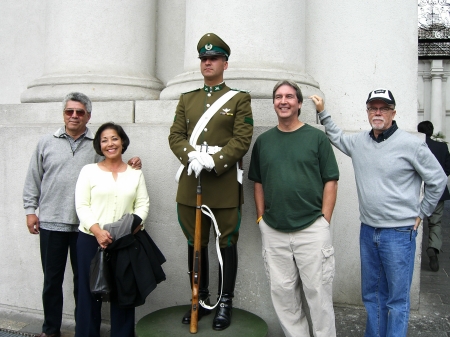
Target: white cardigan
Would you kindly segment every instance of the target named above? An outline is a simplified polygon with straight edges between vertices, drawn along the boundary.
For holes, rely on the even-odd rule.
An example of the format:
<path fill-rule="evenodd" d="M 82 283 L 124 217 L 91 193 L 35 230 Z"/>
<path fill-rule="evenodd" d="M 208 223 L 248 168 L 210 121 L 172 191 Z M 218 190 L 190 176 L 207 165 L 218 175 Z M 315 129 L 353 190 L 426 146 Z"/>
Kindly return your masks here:
<path fill-rule="evenodd" d="M 97 222 L 102 229 L 104 224 L 115 222 L 121 218 L 124 214 L 133 213 L 139 216 L 144 222 L 147 217 L 149 208 L 149 200 L 144 177 L 141 170 L 135 170 L 128 166 L 125 172 L 118 173 L 117 181 L 114 180 L 112 173 L 101 170 L 97 164 L 88 164 L 82 168 L 76 185 L 75 196 L 76 211 L 80 221 L 79 230 L 87 234 L 93 235 L 89 228 Z"/>

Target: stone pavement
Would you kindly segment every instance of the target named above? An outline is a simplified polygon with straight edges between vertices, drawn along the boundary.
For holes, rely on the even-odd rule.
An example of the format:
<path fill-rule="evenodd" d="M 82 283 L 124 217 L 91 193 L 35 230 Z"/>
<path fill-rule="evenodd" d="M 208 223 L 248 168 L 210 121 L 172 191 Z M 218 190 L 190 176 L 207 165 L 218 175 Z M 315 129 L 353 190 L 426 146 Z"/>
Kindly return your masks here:
<path fill-rule="evenodd" d="M 438 272 L 431 272 L 428 259 L 426 254 L 428 230 L 426 223 L 424 225 L 424 231 L 422 248 L 420 306 L 418 311 L 411 311 L 408 337 L 450 337 L 450 202 L 446 201 L 444 209 L 443 224 L 443 250 L 439 255 L 440 268 Z M 0 308 L 0 336 L 33 336 L 41 331 L 42 316 L 38 314 L 11 310 L 4 308 Z M 360 307 L 335 307 L 337 333 L 337 337 L 360 337 L 364 335 L 364 331 L 366 315 L 364 309 Z M 74 323 L 72 319 L 63 319 L 62 337 L 73 337 Z M 109 325 L 102 325 L 102 337 L 109 336 Z"/>

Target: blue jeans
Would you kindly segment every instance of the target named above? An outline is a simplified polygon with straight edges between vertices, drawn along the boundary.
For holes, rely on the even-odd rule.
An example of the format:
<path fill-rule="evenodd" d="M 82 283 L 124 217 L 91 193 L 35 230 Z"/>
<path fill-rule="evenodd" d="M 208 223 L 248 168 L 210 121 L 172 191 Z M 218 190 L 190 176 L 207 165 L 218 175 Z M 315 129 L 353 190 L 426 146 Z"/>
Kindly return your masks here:
<path fill-rule="evenodd" d="M 365 337 L 406 337 L 408 325 L 410 305 L 410 292 L 414 263 L 416 244 L 415 240 L 417 233 L 412 226 L 392 228 L 375 228 L 362 223 L 360 235 L 361 276 L 362 298 L 367 314 Z"/>

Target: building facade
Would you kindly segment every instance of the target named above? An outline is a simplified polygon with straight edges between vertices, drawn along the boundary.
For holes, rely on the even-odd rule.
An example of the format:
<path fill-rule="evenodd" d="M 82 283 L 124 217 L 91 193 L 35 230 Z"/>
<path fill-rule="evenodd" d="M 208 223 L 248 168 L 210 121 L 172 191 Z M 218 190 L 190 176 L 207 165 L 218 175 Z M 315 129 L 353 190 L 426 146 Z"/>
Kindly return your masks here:
<path fill-rule="evenodd" d="M 168 259 L 164 267 L 168 278 L 150 295 L 146 304 L 137 310 L 138 318 L 157 309 L 189 302 L 189 289 L 186 281 L 185 258 L 179 249 L 187 244 L 179 229 L 175 206 L 176 185 L 174 179 L 178 164 L 169 148 L 167 140 L 179 94 L 202 85 L 196 46 L 203 33 L 215 32 L 231 46 L 229 69 L 224 73 L 227 85 L 251 91 L 255 125 L 254 137 L 277 124 L 271 98 L 273 85 L 282 78 L 298 82 L 305 96 L 302 120 L 316 125 L 315 107 L 308 97 L 315 93 L 325 97 L 326 105 L 336 123 L 349 133 L 369 129 L 365 105 L 369 91 L 379 87 L 387 87 L 394 93 L 397 103 L 397 122 L 400 128 L 411 131 L 416 129 L 418 105 L 427 111 L 426 105 L 417 92 L 417 10 L 414 2 L 384 0 L 365 2 L 353 0 L 344 2 L 295 0 L 277 1 L 264 0 L 203 2 L 187 0 L 77 1 L 46 0 L 30 1 L 17 0 L 3 3 L 0 24 L 1 67 L 0 76 L 0 152 L 2 158 L 0 173 L 0 225 L 4 230 L 0 240 L 1 270 L 0 309 L 41 313 L 42 273 L 40 263 L 38 238 L 28 233 L 22 206 L 21 191 L 30 156 L 40 136 L 55 130 L 62 124 L 61 99 L 70 91 L 82 91 L 94 100 L 92 118 L 88 126 L 94 130 L 102 123 L 111 120 L 123 125 L 132 142 L 125 156 L 140 155 L 151 203 L 146 228 Z M 331 222 L 337 267 L 334 283 L 335 304 L 361 305 L 358 236 L 360 226 L 356 189 L 351 160 L 336 150 L 341 174 L 336 208 Z M 269 324 L 269 336 L 283 336 L 273 310 L 262 260 L 259 229 L 256 225 L 252 183 L 244 178 L 245 201 L 238 248 L 240 255 L 235 304 L 260 316 Z M 64 313 L 70 318 L 74 305 L 71 299 L 70 271 L 66 276 Z M 419 305 L 419 273 L 415 272 L 412 295 L 413 308 Z M 211 270 L 211 285 L 216 283 L 216 273 Z M 243 162 L 248 168 L 249 154 Z M 417 258 L 416 269 L 421 265 Z"/>

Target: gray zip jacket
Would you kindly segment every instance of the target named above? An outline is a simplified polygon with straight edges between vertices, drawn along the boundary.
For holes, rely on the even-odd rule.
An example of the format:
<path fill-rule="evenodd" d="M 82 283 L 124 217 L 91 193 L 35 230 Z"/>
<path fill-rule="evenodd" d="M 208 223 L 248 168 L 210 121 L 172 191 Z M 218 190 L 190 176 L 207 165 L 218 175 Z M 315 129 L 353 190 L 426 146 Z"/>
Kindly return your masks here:
<path fill-rule="evenodd" d="M 62 135 L 65 133 L 65 127 L 61 127 L 53 135 L 47 134 L 40 139 L 31 159 L 25 181 L 23 192 L 23 203 L 26 214 L 34 214 L 39 207 L 39 218 L 40 222 L 67 224 L 75 225 L 79 223 L 75 208 L 75 187 L 81 168 L 88 164 L 99 162 L 102 157 L 97 155 L 93 147 L 92 141 L 94 137 L 93 133 L 88 129 L 85 136 L 73 154 L 69 141 Z"/>

